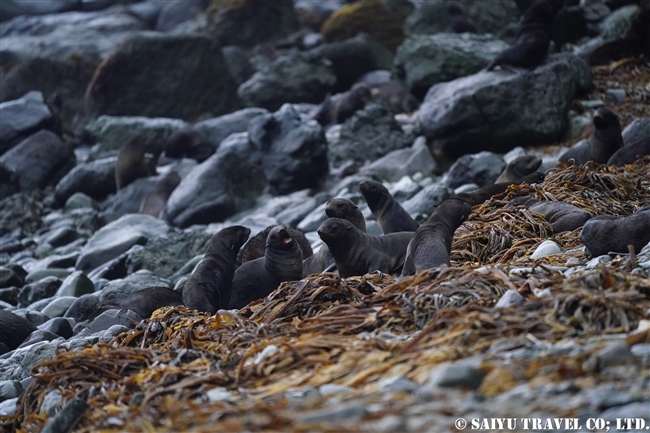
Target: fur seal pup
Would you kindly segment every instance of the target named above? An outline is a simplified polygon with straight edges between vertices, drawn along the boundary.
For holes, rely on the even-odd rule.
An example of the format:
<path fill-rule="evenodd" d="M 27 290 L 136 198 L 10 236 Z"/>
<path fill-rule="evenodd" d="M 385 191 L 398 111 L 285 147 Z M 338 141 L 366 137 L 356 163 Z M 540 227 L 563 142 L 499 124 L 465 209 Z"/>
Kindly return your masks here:
<path fill-rule="evenodd" d="M 149 318 L 154 311 L 161 307 L 183 305 L 181 293 L 173 290 L 167 287 L 159 286 L 154 287 L 149 287 L 129 294 L 121 299 L 117 300 L 113 298 L 104 303 L 99 305 L 94 312 L 92 316 L 96 317 L 103 312 L 110 309 L 128 309 L 135 312 L 144 319 Z"/>
<path fill-rule="evenodd" d="M 204 258 L 196 268 L 183 287 L 182 301 L 185 307 L 214 314 L 217 310 L 226 308 L 231 299 L 231 287 L 235 270 L 235 265 L 238 253 L 241 247 L 248 238 L 251 229 L 241 226 L 231 226 L 221 230 L 213 236 L 207 248 Z"/>
<path fill-rule="evenodd" d="M 468 201 L 456 198 L 446 200 L 439 205 L 426 222 L 419 227 L 408 245 L 404 266 L 401 275 L 403 277 L 416 274 L 424 270 L 440 266 L 450 266 L 451 246 L 454 232 L 468 217 L 472 210 L 472 206 Z"/>
<path fill-rule="evenodd" d="M 264 257 L 268 236 L 271 230 L 279 225 L 270 225 L 249 239 L 241 251 L 241 263 L 243 263 L 263 257 Z M 313 251 L 309 242 L 302 231 L 289 227 L 287 229 L 302 251 L 303 257 L 306 258 L 313 255 Z"/>
<path fill-rule="evenodd" d="M 616 151 L 610 158 L 607 163 L 608 166 L 620 166 L 632 164 L 641 156 L 650 155 L 650 137 L 646 137 L 629 144 L 625 145 Z"/>
<path fill-rule="evenodd" d="M 227 309 L 241 309 L 253 301 L 266 297 L 278 287 L 282 282 L 302 279 L 302 251 L 286 227 L 280 225 L 272 228 L 268 235 L 265 256 L 245 263 L 235 271 L 232 285 L 231 298 Z"/>
<path fill-rule="evenodd" d="M 582 226 L 589 220 L 594 217 L 594 215 L 576 206 L 566 202 L 541 200 L 531 197 L 526 196 L 524 197 L 517 197 L 511 200 L 505 207 L 510 207 L 520 205 L 527 207 L 531 211 L 543 215 L 546 220 L 550 223 L 554 233 L 558 233 L 566 231 L 572 231 Z"/>
<path fill-rule="evenodd" d="M 27 339 L 32 332 L 36 330 L 36 327 L 24 318 L 13 313 L 12 312 L 0 309 L 0 344 L 4 344 L 10 351 L 15 349 Z M 0 353 L 2 353 L 1 348 Z"/>
<path fill-rule="evenodd" d="M 328 126 L 341 123 L 348 119 L 357 111 L 365 107 L 366 103 L 371 99 L 371 89 L 364 83 L 355 83 L 349 91 L 337 94 L 333 96 L 328 96 L 318 109 L 314 117 L 322 126 Z"/>
<path fill-rule="evenodd" d="M 338 218 L 329 218 L 322 223 L 318 230 L 319 236 L 327 245 L 334 259 L 341 277 L 357 276 L 378 270 L 385 273 L 399 273 L 403 265 L 408 244 L 413 236 L 413 232 L 405 232 L 393 233 L 382 236 L 376 236 L 370 235 L 358 229 L 349 221 Z"/>
<path fill-rule="evenodd" d="M 628 253 L 628 245 L 633 245 L 635 253 L 639 253 L 642 248 L 650 242 L 650 207 L 625 217 L 605 216 L 598 216 L 591 219 L 585 223 L 579 237 L 591 255 L 595 257 L 606 254 L 610 252 L 619 253 Z"/>
<path fill-rule="evenodd" d="M 194 128 L 189 127 L 173 132 L 165 142 L 163 154 L 161 154 L 160 160 L 162 161 L 166 158 L 183 158 L 185 157 L 193 159 L 200 163 L 204 161 L 215 152 L 215 148 L 210 144 L 206 135 L 200 131 Z"/>
<path fill-rule="evenodd" d="M 573 159 L 577 165 L 581 165 L 591 161 L 601 164 L 606 164 L 613 155 L 617 151 L 623 147 L 623 142 L 620 122 L 617 115 L 610 110 L 604 107 L 599 107 L 595 112 L 593 118 L 593 122 L 595 129 L 588 147 L 582 146 L 577 146 L 566 151 L 559 159 L 560 162 L 567 164 L 569 159 Z"/>
<path fill-rule="evenodd" d="M 536 171 L 540 166 L 542 162 L 541 158 L 533 155 L 524 155 L 516 158 L 507 164 L 506 168 L 496 180 L 495 183 L 507 182 L 510 183 L 516 183 L 522 180 L 526 176 Z"/>
<path fill-rule="evenodd" d="M 375 181 L 364 181 L 359 184 L 359 188 L 367 203 L 372 213 L 375 217 L 384 234 L 388 234 L 398 232 L 413 232 L 417 230 L 419 226 L 397 201 L 393 197 L 387 189 L 382 183 Z"/>
<path fill-rule="evenodd" d="M 168 199 L 171 194 L 181 181 L 180 175 L 176 172 L 172 171 L 159 181 L 153 191 L 144 198 L 140 205 L 139 213 L 146 214 L 160 218 L 161 214 L 164 210 Z"/>
<path fill-rule="evenodd" d="M 447 28 L 447 32 L 454 33 L 478 33 L 478 29 L 464 9 L 459 3 L 452 2 L 447 5 L 447 11 L 449 15 L 450 22 Z"/>
<path fill-rule="evenodd" d="M 115 169 L 115 179 L 116 187 L 118 191 L 137 179 L 143 177 L 151 176 L 156 174 L 156 170 L 153 161 L 149 160 L 145 155 L 149 141 L 144 137 L 134 137 L 127 142 L 119 151 L 117 162 Z"/>

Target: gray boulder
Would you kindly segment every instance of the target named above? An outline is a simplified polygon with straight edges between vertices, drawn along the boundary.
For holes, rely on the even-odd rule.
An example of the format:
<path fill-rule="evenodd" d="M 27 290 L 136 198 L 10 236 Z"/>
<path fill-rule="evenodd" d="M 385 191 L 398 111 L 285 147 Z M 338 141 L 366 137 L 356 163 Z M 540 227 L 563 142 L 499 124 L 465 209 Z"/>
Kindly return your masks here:
<path fill-rule="evenodd" d="M 175 226 L 186 227 L 195 224 L 204 224 L 221 221 L 230 216 L 251 206 L 264 188 L 266 183 L 262 169 L 251 162 L 250 155 L 256 149 L 249 141 L 247 132 L 232 135 L 222 142 L 217 151 L 205 161 L 197 166 L 186 176 L 172 193 L 167 202 L 166 213 Z"/>
<path fill-rule="evenodd" d="M 432 214 L 436 207 L 444 201 L 452 196 L 453 192 L 441 182 L 437 182 L 427 186 L 402 204 L 403 207 L 417 222 L 422 223 Z"/>
<path fill-rule="evenodd" d="M 384 156 L 365 166 L 360 169 L 359 173 L 374 177 L 380 180 L 392 182 L 396 182 L 405 176 L 411 176 L 419 172 L 426 176 L 432 175 L 436 168 L 436 164 L 427 145 L 425 137 L 418 137 L 410 148 L 399 149 L 390 152 Z"/>
<path fill-rule="evenodd" d="M 28 136 L 41 129 L 48 127 L 52 118 L 52 114 L 43 100 L 43 96 L 40 92 L 32 91 L 15 100 L 0 103 L 0 155 Z"/>
<path fill-rule="evenodd" d="M 631 122 L 622 132 L 623 141 L 625 145 L 633 143 L 643 138 L 650 137 L 650 117 L 640 117 Z"/>
<path fill-rule="evenodd" d="M 398 49 L 395 60 L 395 71 L 397 78 L 404 82 L 414 95 L 422 99 L 432 85 L 476 73 L 485 67 L 509 46 L 504 42 L 491 35 L 480 35 L 468 33 L 459 34 L 449 33 L 440 33 L 431 35 L 417 35 L 407 39 Z"/>
<path fill-rule="evenodd" d="M 350 160 L 363 165 L 368 161 L 374 161 L 392 151 L 409 147 L 413 142 L 415 137 L 404 133 L 400 126 L 394 118 L 394 113 L 387 104 L 370 103 L 363 109 L 358 111 L 342 124 L 338 140 L 331 141 L 328 145 L 328 155 L 331 162 L 337 165 Z"/>
<path fill-rule="evenodd" d="M 252 119 L 260 115 L 269 113 L 266 109 L 253 107 L 247 108 L 215 118 L 209 119 L 197 123 L 193 126 L 198 130 L 202 132 L 207 136 L 208 140 L 216 149 L 223 140 L 227 138 L 230 134 L 234 133 L 247 132 L 249 123 Z"/>
<path fill-rule="evenodd" d="M 258 151 L 262 152 L 262 165 L 267 181 L 281 195 L 308 188 L 316 188 L 328 171 L 327 144 L 323 129 L 315 120 L 304 121 L 292 105 L 286 104 L 275 113 L 258 116 L 250 122 L 248 138 Z"/>
<path fill-rule="evenodd" d="M 157 184 L 164 176 L 161 175 L 157 176 L 153 176 L 137 179 L 111 196 L 102 203 L 101 210 L 101 215 L 109 221 L 126 214 L 134 214 L 139 212 L 140 206 L 143 200 L 148 195 L 153 192 Z"/>
<path fill-rule="evenodd" d="M 53 296 L 61 285 L 61 279 L 51 276 L 23 286 L 18 293 L 18 307 L 26 307 L 36 302 Z"/>
<path fill-rule="evenodd" d="M 67 173 L 57 184 L 54 193 L 56 200 L 63 205 L 74 193 L 82 193 L 96 200 L 102 200 L 112 193 L 116 192 L 115 175 L 115 168 L 117 161 L 117 157 L 108 157 L 85 163 L 78 164 Z"/>
<path fill-rule="evenodd" d="M 0 164 L 18 176 L 18 180 L 21 191 L 30 191 L 46 187 L 50 184 L 57 183 L 74 165 L 76 160 L 73 150 L 56 135 L 48 130 L 42 130 L 25 139 L 0 157 Z"/>
<path fill-rule="evenodd" d="M 479 153 L 470 155 L 464 155 L 454 162 L 449 170 L 445 180 L 445 185 L 452 190 L 463 185 L 470 184 L 475 184 L 481 187 L 492 184 L 505 169 L 506 164 L 502 157 L 491 152 L 484 151 Z"/>
<path fill-rule="evenodd" d="M 126 116 L 167 117 L 191 120 L 204 116 L 216 116 L 236 110 L 240 106 L 235 91 L 235 86 L 220 48 L 216 42 L 206 37 L 189 35 L 163 35 L 156 33 L 142 33 L 123 42 L 97 69 L 87 89 L 84 108 L 86 117 L 93 119 L 103 114 L 115 116 Z"/>
<path fill-rule="evenodd" d="M 165 234 L 170 229 L 164 221 L 148 215 L 138 214 L 128 214 L 103 227 L 94 234 L 83 247 L 79 258 L 76 264 L 76 268 L 86 272 L 96 268 L 125 252 L 135 244 L 145 244 L 151 239 Z"/>
<path fill-rule="evenodd" d="M 106 285 L 99 294 L 99 304 L 101 308 L 111 305 L 117 305 L 128 295 L 139 291 L 145 289 L 153 287 L 163 287 L 172 288 L 171 281 L 159 277 L 147 271 L 139 271 L 122 279 L 113 280 Z"/>
<path fill-rule="evenodd" d="M 508 71 L 486 71 L 433 86 L 429 91 L 418 113 L 422 130 L 428 139 L 434 155 L 441 153 L 454 157 L 483 150 L 505 152 L 518 145 L 533 145 L 550 142 L 559 139 L 565 130 L 569 107 L 575 95 L 588 89 L 591 84 L 590 68 L 579 57 L 568 55 L 551 56 L 547 63 L 529 72 L 515 73 Z"/>
<path fill-rule="evenodd" d="M 67 296 L 78 297 L 95 292 L 94 291 L 94 286 L 92 282 L 82 271 L 76 271 L 65 278 L 54 296 Z"/>
<path fill-rule="evenodd" d="M 285 103 L 320 103 L 325 97 L 335 87 L 336 81 L 331 62 L 324 59 L 300 53 L 293 53 L 279 58 L 256 73 L 238 88 L 238 95 L 246 106 L 262 107 L 273 111 L 277 110 Z"/>
<path fill-rule="evenodd" d="M 0 377 L 6 380 L 22 380 L 30 376 L 30 372 L 32 367 L 43 361 L 52 359 L 56 354 L 57 346 L 63 342 L 64 338 L 58 338 L 51 341 L 44 341 L 38 342 L 27 347 L 19 348 L 12 352 L 11 356 L 6 359 L 0 360 Z"/>

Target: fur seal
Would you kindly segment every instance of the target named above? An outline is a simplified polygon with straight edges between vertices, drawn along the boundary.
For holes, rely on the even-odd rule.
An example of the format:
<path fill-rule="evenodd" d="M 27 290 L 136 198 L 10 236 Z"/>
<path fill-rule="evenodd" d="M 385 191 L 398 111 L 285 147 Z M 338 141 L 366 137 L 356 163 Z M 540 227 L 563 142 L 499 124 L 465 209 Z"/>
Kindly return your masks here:
<path fill-rule="evenodd" d="M 616 151 L 610 158 L 607 163 L 608 166 L 620 166 L 632 164 L 641 156 L 650 155 L 650 137 L 646 137 L 629 144 L 625 145 Z"/>
<path fill-rule="evenodd" d="M 598 256 L 606 254 L 610 252 L 619 253 L 628 253 L 628 244 L 633 246 L 635 253 L 639 253 L 642 248 L 650 242 L 650 207 L 625 217 L 605 216 L 598 216 L 591 219 L 585 223 L 579 237 L 592 256 Z"/>
<path fill-rule="evenodd" d="M 464 9 L 459 3 L 452 2 L 447 5 L 447 11 L 449 15 L 450 22 L 447 28 L 447 32 L 454 33 L 478 33 L 478 29 Z"/>
<path fill-rule="evenodd" d="M 358 229 L 349 221 L 338 218 L 329 218 L 320 225 L 318 233 L 321 238 L 327 245 L 334 259 L 341 277 L 357 276 L 378 270 L 385 273 L 399 273 L 403 265 L 407 247 L 413 235 L 413 232 L 405 232 L 393 233 L 382 236 L 372 236 Z"/>
<path fill-rule="evenodd" d="M 119 306 L 100 306 L 95 314 L 113 308 L 128 309 L 134 311 L 144 319 L 149 318 L 154 311 L 161 307 L 183 305 L 181 293 L 175 291 L 167 287 L 158 286 L 156 287 L 151 287 L 136 291 L 130 294 L 119 302 Z"/>
<path fill-rule="evenodd" d="M 235 270 L 235 264 L 239 250 L 250 234 L 250 229 L 242 226 L 232 226 L 223 229 L 213 236 L 207 248 L 204 259 L 202 260 L 184 285 L 182 297 L 183 305 L 188 308 L 208 312 L 213 315 L 217 310 L 226 308 L 231 299 L 231 287 Z"/>
<path fill-rule="evenodd" d="M 185 157 L 194 159 L 200 163 L 204 161 L 215 152 L 215 148 L 210 144 L 206 135 L 200 131 L 194 128 L 189 127 L 173 132 L 165 142 L 163 154 L 161 154 L 160 160 L 162 161 L 166 158 L 183 158 Z"/>
<path fill-rule="evenodd" d="M 522 180 L 526 176 L 536 171 L 540 166 L 542 162 L 541 158 L 533 155 L 524 155 L 516 158 L 509 163 L 501 174 L 496 180 L 495 183 L 507 182 L 510 183 L 516 183 Z"/>
<path fill-rule="evenodd" d="M 382 183 L 375 181 L 364 181 L 359 184 L 359 188 L 367 203 L 372 213 L 375 217 L 384 234 L 399 232 L 413 232 L 417 230 L 419 226 L 413 219 L 393 197 L 387 189 Z"/>
<path fill-rule="evenodd" d="M 365 107 L 366 103 L 371 99 L 371 89 L 364 83 L 355 83 L 349 91 L 337 94 L 333 96 L 328 96 L 319 108 L 314 117 L 322 126 L 328 126 L 341 123 L 348 119 L 357 111 Z"/>
<path fill-rule="evenodd" d="M 567 164 L 569 159 L 573 159 L 577 165 L 581 165 L 591 161 L 601 164 L 606 164 L 616 151 L 623 147 L 623 142 L 620 122 L 617 115 L 610 110 L 604 107 L 599 107 L 595 112 L 593 118 L 593 122 L 595 129 L 588 147 L 584 146 L 577 146 L 566 151 L 559 159 L 560 162 Z"/>
<path fill-rule="evenodd" d="M 271 230 L 279 225 L 270 225 L 249 239 L 241 251 L 241 263 L 243 263 L 263 257 L 264 257 L 268 236 Z M 287 228 L 293 239 L 297 241 L 298 245 L 301 248 L 304 259 L 313 255 L 313 251 L 309 242 L 302 231 L 289 227 Z"/>
<path fill-rule="evenodd" d="M 235 271 L 232 286 L 231 298 L 227 309 L 241 309 L 253 301 L 267 296 L 283 282 L 302 279 L 302 251 L 286 227 L 280 225 L 272 228 L 268 235 L 265 256 L 245 263 Z"/>
<path fill-rule="evenodd" d="M 164 210 L 168 199 L 171 194 L 181 181 L 180 175 L 176 172 L 172 171 L 159 181 L 153 191 L 144 198 L 140 205 L 139 213 L 146 214 L 160 218 L 161 214 Z"/>
<path fill-rule="evenodd" d="M 440 266 L 450 266 L 451 246 L 454 232 L 468 217 L 472 210 L 472 206 L 467 200 L 452 198 L 445 201 L 439 205 L 426 222 L 421 225 L 415 233 L 408 245 L 405 261 L 401 277 L 414 275 L 424 270 Z"/>
<path fill-rule="evenodd" d="M 32 332 L 36 330 L 36 327 L 24 318 L 13 313 L 12 312 L 0 309 L 0 329 L 2 330 L 0 333 L 0 344 L 4 344 L 8 350 L 14 350 L 28 338 Z"/>
<path fill-rule="evenodd" d="M 366 225 L 364 216 L 357 206 L 349 200 L 341 198 L 333 198 L 328 201 L 325 208 L 325 212 L 328 218 L 340 218 L 350 221 L 355 227 L 366 233 Z M 334 259 L 328 248 L 327 244 L 323 243 L 317 252 L 303 260 L 303 277 L 313 274 L 322 272 L 334 265 Z"/>
<path fill-rule="evenodd" d="M 149 141 L 144 137 L 134 137 L 127 142 L 119 151 L 117 162 L 115 169 L 115 179 L 116 187 L 118 191 L 137 179 L 143 177 L 151 176 L 156 174 L 156 170 L 153 161 L 149 160 L 145 155 Z"/>
<path fill-rule="evenodd" d="M 531 211 L 543 215 L 546 220 L 550 223 L 554 233 L 558 233 L 566 231 L 572 231 L 582 226 L 589 220 L 594 217 L 594 215 L 576 206 L 566 202 L 541 200 L 531 197 L 526 196 L 524 197 L 517 197 L 511 200 L 506 207 L 510 207 L 520 205 L 526 206 Z"/>

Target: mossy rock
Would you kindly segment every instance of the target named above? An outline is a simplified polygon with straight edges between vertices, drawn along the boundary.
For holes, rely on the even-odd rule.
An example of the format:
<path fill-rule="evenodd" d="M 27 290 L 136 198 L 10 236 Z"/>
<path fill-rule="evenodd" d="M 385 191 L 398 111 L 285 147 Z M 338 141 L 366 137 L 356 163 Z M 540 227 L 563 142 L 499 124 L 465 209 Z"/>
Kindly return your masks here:
<path fill-rule="evenodd" d="M 321 28 L 321 32 L 328 42 L 339 41 L 353 37 L 360 33 L 366 33 L 393 52 L 404 41 L 404 21 L 414 8 L 408 1 L 398 0 L 361 0 L 343 7 L 331 15 Z"/>

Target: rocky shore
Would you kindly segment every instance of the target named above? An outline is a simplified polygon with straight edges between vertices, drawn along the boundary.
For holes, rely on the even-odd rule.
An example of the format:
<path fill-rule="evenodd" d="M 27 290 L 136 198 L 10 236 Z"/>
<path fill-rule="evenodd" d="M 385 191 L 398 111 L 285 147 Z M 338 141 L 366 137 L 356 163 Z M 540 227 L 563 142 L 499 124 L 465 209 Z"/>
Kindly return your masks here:
<path fill-rule="evenodd" d="M 528 421 L 542 431 L 611 431 L 624 419 L 641 419 L 650 427 L 650 243 L 639 249 L 592 256 L 581 238 L 582 227 L 562 232 L 541 214 L 514 203 L 524 197 L 571 204 L 591 216 L 647 215 L 650 202 L 650 155 L 624 167 L 556 164 L 559 156 L 570 146 L 588 146 L 594 131 L 594 110 L 604 104 L 619 117 L 624 144 L 650 138 L 650 69 L 646 1 L 561 2 L 550 30 L 552 52 L 537 67 L 485 69 L 507 48 L 515 45 L 531 1 L 456 1 L 460 14 L 445 1 L 280 1 L 4 2 L 0 8 L 0 314 L 0 426 L 9 431 L 362 431 L 385 432 L 417 431 L 502 430 L 490 420 L 508 418 L 521 431 Z M 358 188 L 361 181 L 380 180 L 417 223 L 423 223 L 443 201 L 494 183 L 509 162 L 524 154 L 540 157 L 544 181 L 514 185 L 475 207 L 453 236 L 450 265 L 401 278 L 377 272 L 342 279 L 332 271 L 282 283 L 272 294 L 239 310 L 220 310 L 212 316 L 179 306 L 158 308 L 150 317 L 128 302 L 142 289 L 163 288 L 179 296 L 214 234 L 234 224 L 249 227 L 252 235 L 275 223 L 303 231 L 315 252 L 323 245 L 317 233 L 328 199 L 348 198 L 364 212 L 368 234 L 383 234 Z M 16 316 L 21 320 L 16 335 L 5 334 Z"/>

